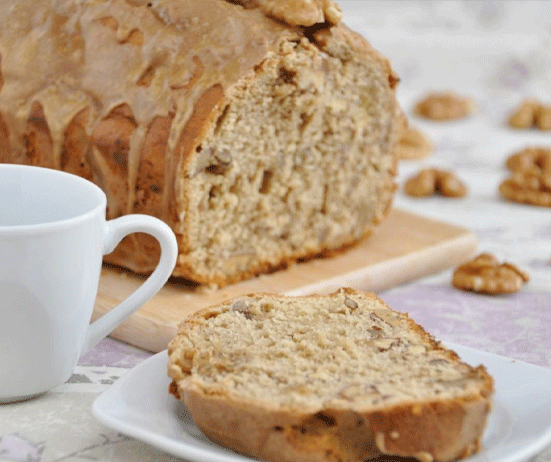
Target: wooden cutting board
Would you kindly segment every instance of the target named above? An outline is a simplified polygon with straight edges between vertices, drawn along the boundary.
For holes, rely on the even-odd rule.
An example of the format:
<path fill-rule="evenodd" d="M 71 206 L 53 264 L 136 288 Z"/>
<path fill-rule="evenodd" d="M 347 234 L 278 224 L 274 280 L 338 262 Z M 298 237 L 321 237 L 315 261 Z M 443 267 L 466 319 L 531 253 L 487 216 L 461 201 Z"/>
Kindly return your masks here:
<path fill-rule="evenodd" d="M 362 244 L 340 255 L 330 258 L 316 259 L 294 265 L 284 270 L 216 290 L 193 287 L 188 281 L 172 280 L 153 298 L 112 332 L 111 337 L 153 352 L 164 350 L 169 340 L 175 335 L 178 322 L 188 315 L 202 308 L 241 294 L 255 292 L 271 292 L 298 295 L 310 293 L 327 293 L 343 286 L 372 291 L 379 291 L 456 266 L 466 260 L 475 252 L 477 244 L 476 237 L 466 229 L 429 219 L 400 210 L 394 209 L 371 237 Z M 102 274 L 93 319 L 98 318 L 126 297 L 143 282 L 143 278 L 118 269 L 104 267 Z"/>

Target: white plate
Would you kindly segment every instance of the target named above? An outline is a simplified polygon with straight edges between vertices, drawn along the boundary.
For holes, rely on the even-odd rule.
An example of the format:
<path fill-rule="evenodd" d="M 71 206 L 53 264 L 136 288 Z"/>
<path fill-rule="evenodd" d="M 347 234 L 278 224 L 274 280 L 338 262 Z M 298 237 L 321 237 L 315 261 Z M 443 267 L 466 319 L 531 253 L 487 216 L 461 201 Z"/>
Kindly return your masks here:
<path fill-rule="evenodd" d="M 203 436 L 194 424 L 186 407 L 168 394 L 169 380 L 166 373 L 167 354 L 164 350 L 129 371 L 96 399 L 92 409 L 95 417 L 106 426 L 127 435 L 143 441 L 170 454 L 196 462 L 244 462 L 253 460 L 216 445 Z M 551 370 L 465 347 L 447 343 L 448 347 L 452 348 L 468 363 L 473 365 L 484 364 L 495 380 L 495 392 L 493 409 L 483 439 L 484 450 L 472 458 L 468 462 L 518 462 L 523 461 L 543 450 L 551 441 Z"/>

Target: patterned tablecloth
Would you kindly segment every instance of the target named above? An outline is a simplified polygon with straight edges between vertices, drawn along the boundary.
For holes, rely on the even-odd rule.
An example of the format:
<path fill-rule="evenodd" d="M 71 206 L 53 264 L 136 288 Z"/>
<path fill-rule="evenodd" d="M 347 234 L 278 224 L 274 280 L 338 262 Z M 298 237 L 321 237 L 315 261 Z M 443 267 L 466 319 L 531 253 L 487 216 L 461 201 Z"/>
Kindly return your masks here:
<path fill-rule="evenodd" d="M 519 293 L 510 296 L 488 297 L 460 291 L 450 286 L 451 271 L 443 272 L 379 294 L 395 309 L 405 311 L 438 338 L 542 366 L 551 369 L 551 209 L 521 205 L 501 200 L 496 187 L 508 175 L 503 162 L 514 151 L 529 145 L 551 147 L 551 132 L 509 130 L 504 123 L 509 112 L 524 98 L 532 96 L 551 103 L 551 5 L 546 1 L 428 1 L 341 1 L 347 24 L 367 37 L 375 47 L 388 56 L 401 79 L 398 96 L 413 125 L 425 131 L 435 144 L 435 152 L 425 160 L 400 162 L 399 184 L 422 167 L 435 166 L 453 170 L 469 187 L 469 195 L 462 199 L 431 198 L 413 199 L 398 191 L 395 203 L 400 208 L 469 228 L 478 236 L 479 250 L 494 253 L 499 259 L 511 261 L 530 274 L 531 280 Z M 106 428 L 92 417 L 91 406 L 96 397 L 130 369 L 148 357 L 148 353 L 110 339 L 105 339 L 81 360 L 69 382 L 37 399 L 22 403 L 0 406 L 0 461 L 64 461 L 99 460 L 123 462 L 178 460 L 143 443 Z M 451 89 L 474 98 L 478 109 L 474 116 L 463 121 L 439 123 L 417 119 L 411 112 L 412 104 L 430 89 L 440 90 Z M 532 459 L 538 462 L 551 462 L 551 447 Z"/>

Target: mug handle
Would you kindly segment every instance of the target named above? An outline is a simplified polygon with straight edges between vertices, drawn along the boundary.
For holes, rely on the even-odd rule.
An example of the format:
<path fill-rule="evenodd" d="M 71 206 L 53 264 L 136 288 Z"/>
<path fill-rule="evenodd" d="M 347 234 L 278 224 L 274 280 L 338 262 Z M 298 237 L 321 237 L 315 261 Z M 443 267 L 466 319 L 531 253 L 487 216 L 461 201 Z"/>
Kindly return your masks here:
<path fill-rule="evenodd" d="M 133 214 L 114 219 L 106 222 L 104 230 L 104 241 L 103 255 L 110 254 L 126 235 L 138 232 L 150 234 L 159 242 L 161 249 L 161 254 L 159 262 L 155 270 L 138 289 L 123 301 L 90 325 L 81 355 L 92 348 L 113 330 L 127 317 L 136 311 L 162 288 L 170 276 L 174 268 L 178 253 L 178 248 L 176 238 L 171 228 L 159 219 L 147 215 Z"/>

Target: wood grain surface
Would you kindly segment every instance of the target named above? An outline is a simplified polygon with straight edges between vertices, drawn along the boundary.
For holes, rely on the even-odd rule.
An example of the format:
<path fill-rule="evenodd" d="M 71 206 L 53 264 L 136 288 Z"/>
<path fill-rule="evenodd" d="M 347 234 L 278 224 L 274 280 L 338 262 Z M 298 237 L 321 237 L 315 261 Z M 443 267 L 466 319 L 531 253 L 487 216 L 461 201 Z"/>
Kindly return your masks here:
<path fill-rule="evenodd" d="M 111 337 L 153 352 L 164 350 L 169 340 L 174 336 L 180 320 L 202 308 L 245 293 L 268 292 L 296 295 L 311 293 L 327 293 L 344 286 L 371 291 L 379 291 L 456 266 L 472 256 L 477 246 L 476 237 L 468 230 L 399 210 L 395 208 L 369 239 L 344 253 L 330 258 L 321 258 L 293 265 L 286 269 L 216 290 L 194 286 L 188 281 L 170 280 L 157 295 L 121 324 L 112 332 Z M 93 318 L 96 319 L 125 298 L 143 282 L 144 278 L 129 273 L 119 269 L 103 267 Z"/>

